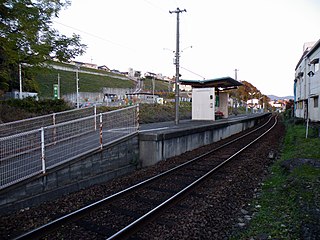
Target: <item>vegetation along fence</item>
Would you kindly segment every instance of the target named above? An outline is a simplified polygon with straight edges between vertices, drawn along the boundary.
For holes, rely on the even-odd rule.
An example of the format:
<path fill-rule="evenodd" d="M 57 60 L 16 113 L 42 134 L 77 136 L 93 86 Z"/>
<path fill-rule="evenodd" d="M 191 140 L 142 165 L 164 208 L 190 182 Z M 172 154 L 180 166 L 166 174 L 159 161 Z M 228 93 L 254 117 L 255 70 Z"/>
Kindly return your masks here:
<path fill-rule="evenodd" d="M 100 114 L 95 114 L 77 119 L 43 127 L 36 129 L 18 133 L 10 136 L 0 137 L 0 189 L 1 189 L 40 173 L 44 173 L 49 169 L 95 150 L 101 149 L 105 146 L 126 137 L 136 134 L 138 130 L 138 115 L 139 109 L 137 105 L 130 107 Z"/>

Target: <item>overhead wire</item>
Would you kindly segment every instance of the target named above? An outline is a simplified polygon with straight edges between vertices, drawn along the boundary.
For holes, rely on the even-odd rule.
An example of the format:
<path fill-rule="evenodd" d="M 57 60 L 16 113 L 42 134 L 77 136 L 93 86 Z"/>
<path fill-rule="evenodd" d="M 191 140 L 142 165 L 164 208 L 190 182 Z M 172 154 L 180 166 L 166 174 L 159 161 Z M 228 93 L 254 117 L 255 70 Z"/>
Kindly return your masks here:
<path fill-rule="evenodd" d="M 97 39 L 101 40 L 105 42 L 112 43 L 110 44 L 116 45 L 120 47 L 134 51 L 134 49 L 132 49 L 129 47 L 111 40 L 109 39 L 104 38 L 100 36 L 83 30 L 66 24 L 60 22 L 55 20 L 53 20 L 51 21 L 57 24 L 74 30 L 80 33 L 82 33 Z M 156 4 L 155 5 L 152 1 L 146 0 L 142 0 L 145 2 L 162 13 L 167 15 L 169 17 L 173 15 L 169 14 L 168 14 L 170 9 L 165 9 Z M 177 3 L 177 1 L 175 0 L 176 5 Z M 190 72 L 192 72 L 191 70 Z"/>
<path fill-rule="evenodd" d="M 90 36 L 110 43 L 127 49 L 131 49 L 130 48 L 123 45 L 107 39 L 101 37 L 92 33 L 87 32 L 78 28 L 73 27 L 62 23 L 54 20 L 52 21 L 55 23 L 66 27 L 77 31 L 85 34 Z"/>
<path fill-rule="evenodd" d="M 192 71 L 184 67 L 180 66 L 180 68 L 181 68 L 199 77 L 203 78 L 204 81 L 206 78 L 199 74 L 194 72 L 195 71 Z"/>

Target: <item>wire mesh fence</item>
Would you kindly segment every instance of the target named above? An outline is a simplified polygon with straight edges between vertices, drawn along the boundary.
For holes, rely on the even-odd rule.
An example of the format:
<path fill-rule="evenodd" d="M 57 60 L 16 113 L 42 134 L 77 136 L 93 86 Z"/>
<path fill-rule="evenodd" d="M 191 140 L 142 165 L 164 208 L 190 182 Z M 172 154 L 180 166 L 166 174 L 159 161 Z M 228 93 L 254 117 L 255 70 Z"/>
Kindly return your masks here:
<path fill-rule="evenodd" d="M 54 125 L 60 123 L 65 122 L 84 117 L 96 114 L 96 106 L 92 107 L 78 109 L 75 109 L 67 111 L 41 116 L 23 120 L 1 124 L 0 125 L 0 137 L 10 136 L 18 133 L 25 132 L 47 126 Z"/>
<path fill-rule="evenodd" d="M 0 190 L 13 184 L 40 173 L 44 173 L 49 169 L 95 150 L 100 149 L 109 144 L 138 132 L 138 106 L 134 106 L 110 112 L 107 112 L 49 126 L 43 127 L 30 131 L 0 138 Z"/>

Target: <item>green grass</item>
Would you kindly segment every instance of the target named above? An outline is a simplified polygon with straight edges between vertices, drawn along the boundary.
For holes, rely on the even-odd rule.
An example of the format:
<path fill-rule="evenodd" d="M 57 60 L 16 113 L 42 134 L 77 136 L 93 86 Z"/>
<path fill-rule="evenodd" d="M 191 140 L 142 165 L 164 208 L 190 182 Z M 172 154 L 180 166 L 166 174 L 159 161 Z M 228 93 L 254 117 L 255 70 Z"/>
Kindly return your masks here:
<path fill-rule="evenodd" d="M 39 85 L 39 96 L 43 98 L 53 98 L 53 84 L 57 84 L 58 80 L 58 74 L 60 75 L 61 95 L 70 93 L 74 93 L 76 90 L 76 73 L 53 69 L 48 68 L 46 69 L 41 69 L 36 75 L 36 80 Z M 84 73 L 79 72 L 79 92 L 101 92 L 102 87 L 119 88 L 134 88 L 135 84 L 134 82 L 128 79 L 129 80 L 118 79 L 119 75 L 114 73 L 108 72 L 101 70 L 86 68 L 82 67 L 79 69 L 95 73 L 101 73 L 110 75 L 108 76 L 102 76 Z M 159 80 L 154 80 L 155 89 L 155 93 L 171 91 L 171 86 L 167 82 Z M 153 89 L 153 84 L 151 79 L 143 79 L 144 87 L 143 91 L 147 91 L 151 92 Z M 73 67 L 73 65 L 57 62 L 49 63 L 56 65 L 64 67 Z M 120 75 L 123 79 L 124 76 Z"/>
<path fill-rule="evenodd" d="M 139 105 L 140 111 L 140 116 L 139 121 L 141 124 L 165 121 L 174 121 L 175 117 L 175 107 L 174 103 L 168 103 L 163 105 L 155 104 L 141 104 Z M 181 102 L 179 108 L 179 118 L 180 120 L 187 119 L 191 119 L 191 103 L 187 103 Z"/>
<path fill-rule="evenodd" d="M 69 93 L 72 93 L 76 91 L 76 76 L 75 72 L 70 72 L 52 69 L 45 69 L 36 74 L 36 81 L 38 82 L 40 89 L 39 96 L 46 98 L 53 98 L 53 84 L 57 84 L 58 74 L 60 75 L 61 95 Z M 134 82 L 129 80 L 124 80 L 117 78 L 106 76 L 102 76 L 94 75 L 83 73 L 79 73 L 79 84 L 80 92 L 101 92 L 102 87 L 123 88 L 134 88 Z"/>
<path fill-rule="evenodd" d="M 272 174 L 263 184 L 261 197 L 252 203 L 253 210 L 255 213 L 248 228 L 230 239 L 259 239 L 262 235 L 268 239 L 302 239 L 302 231 L 304 224 L 314 224 L 318 222 L 317 217 L 313 216 L 312 209 L 319 208 L 320 202 L 319 198 L 320 190 L 320 169 L 307 165 L 295 168 L 292 172 L 286 171 L 281 167 L 281 162 L 288 159 L 299 158 L 311 158 L 320 159 L 320 138 L 305 138 L 305 126 L 301 125 L 287 125 L 287 130 L 284 142 L 283 151 L 280 159 L 272 166 L 271 170 Z"/>
<path fill-rule="evenodd" d="M 170 87 L 169 83 L 161 80 L 155 80 L 154 83 L 155 91 L 163 91 L 167 92 L 172 89 L 172 86 Z M 143 80 L 144 86 L 144 90 L 151 91 L 153 90 L 153 86 L 152 79 L 145 79 Z"/>

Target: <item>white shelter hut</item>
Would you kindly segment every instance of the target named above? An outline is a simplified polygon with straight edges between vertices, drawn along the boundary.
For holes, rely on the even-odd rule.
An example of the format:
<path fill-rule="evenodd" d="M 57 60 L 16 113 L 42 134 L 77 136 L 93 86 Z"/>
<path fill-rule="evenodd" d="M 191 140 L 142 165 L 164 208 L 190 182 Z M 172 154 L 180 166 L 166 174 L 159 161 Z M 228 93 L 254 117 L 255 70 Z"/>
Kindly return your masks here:
<path fill-rule="evenodd" d="M 228 116 L 228 101 L 229 95 L 228 90 L 235 89 L 243 84 L 234 79 L 230 77 L 224 77 L 220 78 L 206 80 L 180 80 L 180 83 L 186 85 L 192 85 L 192 120 L 214 120 L 218 117 L 227 118 Z"/>

